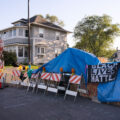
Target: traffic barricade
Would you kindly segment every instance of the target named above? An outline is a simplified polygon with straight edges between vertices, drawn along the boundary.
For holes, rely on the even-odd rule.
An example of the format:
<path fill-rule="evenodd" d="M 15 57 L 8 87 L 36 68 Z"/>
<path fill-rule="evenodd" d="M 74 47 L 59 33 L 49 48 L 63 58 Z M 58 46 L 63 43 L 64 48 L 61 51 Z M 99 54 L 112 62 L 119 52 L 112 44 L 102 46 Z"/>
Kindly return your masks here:
<path fill-rule="evenodd" d="M 40 79 L 37 86 L 37 92 L 39 88 L 40 89 L 45 90 L 44 94 L 46 92 L 48 84 L 49 79 L 50 81 L 51 73 L 43 72 L 40 77 Z"/>
<path fill-rule="evenodd" d="M 28 89 L 27 87 L 27 92 L 28 92 L 30 87 L 34 88 L 33 89 L 32 91 L 33 93 L 37 84 L 38 78 L 40 73 L 39 72 L 35 74 L 32 74 L 30 79 L 29 80 Z"/>
<path fill-rule="evenodd" d="M 18 70 L 14 70 L 13 69 L 12 74 L 11 84 L 16 85 L 20 84 L 20 76 L 21 72 Z"/>
<path fill-rule="evenodd" d="M 47 91 L 52 92 L 57 94 L 58 92 L 58 88 L 61 78 L 62 75 L 57 73 L 51 73 L 51 76 L 48 84 Z"/>
<path fill-rule="evenodd" d="M 28 86 L 29 83 L 26 81 L 25 83 L 25 80 L 21 82 L 21 86 L 25 86 L 24 87 Z M 23 77 L 27 78 L 28 76 L 26 71 L 23 76 Z"/>
<path fill-rule="evenodd" d="M 4 88 L 5 78 L 5 74 L 2 72 L 0 72 L 0 88 Z"/>
<path fill-rule="evenodd" d="M 71 77 L 70 77 L 68 85 L 66 90 L 65 93 L 64 99 L 66 99 L 66 96 L 69 95 L 76 97 L 74 99 L 74 103 L 75 101 L 78 93 L 78 89 L 80 85 L 81 77 L 82 76 L 75 75 L 71 75 Z M 71 90 L 71 85 L 75 85 L 76 87 L 76 89 L 75 90 Z"/>

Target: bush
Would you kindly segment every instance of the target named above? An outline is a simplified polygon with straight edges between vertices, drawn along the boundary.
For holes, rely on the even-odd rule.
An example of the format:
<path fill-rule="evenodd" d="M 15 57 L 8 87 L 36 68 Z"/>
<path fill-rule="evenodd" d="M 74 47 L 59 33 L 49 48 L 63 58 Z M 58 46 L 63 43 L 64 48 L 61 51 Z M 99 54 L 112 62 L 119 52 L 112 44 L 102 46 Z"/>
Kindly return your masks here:
<path fill-rule="evenodd" d="M 5 65 L 16 65 L 17 61 L 17 57 L 15 52 L 11 52 L 3 51 L 3 58 Z"/>

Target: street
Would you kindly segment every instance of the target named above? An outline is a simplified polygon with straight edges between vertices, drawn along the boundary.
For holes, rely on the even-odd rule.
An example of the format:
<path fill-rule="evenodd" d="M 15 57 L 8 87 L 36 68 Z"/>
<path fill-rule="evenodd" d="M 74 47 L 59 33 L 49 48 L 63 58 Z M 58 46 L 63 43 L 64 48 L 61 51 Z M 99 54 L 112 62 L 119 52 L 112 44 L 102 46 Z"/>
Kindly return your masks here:
<path fill-rule="evenodd" d="M 78 96 L 75 103 L 73 101 L 73 97 L 68 97 L 66 98 L 68 99 L 64 100 L 62 95 L 59 95 L 57 96 L 53 94 L 49 93 L 46 95 L 43 94 L 43 92 L 34 93 L 28 92 L 30 93 L 26 94 L 26 89 L 22 88 L 21 88 L 7 87 L 9 88 L 1 89 L 0 90 L 0 120 L 120 120 L 120 108 L 117 106 L 109 105 L 105 104 L 101 104 L 95 103 L 90 100 L 89 99 Z"/>

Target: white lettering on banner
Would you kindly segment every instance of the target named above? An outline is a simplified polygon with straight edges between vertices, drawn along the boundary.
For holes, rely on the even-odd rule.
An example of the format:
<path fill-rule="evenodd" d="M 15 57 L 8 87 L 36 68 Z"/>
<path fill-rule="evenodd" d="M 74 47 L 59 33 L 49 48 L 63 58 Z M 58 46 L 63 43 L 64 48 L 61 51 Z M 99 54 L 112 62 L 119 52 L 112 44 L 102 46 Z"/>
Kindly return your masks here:
<path fill-rule="evenodd" d="M 96 65 L 92 65 L 92 68 L 96 68 Z"/>
<path fill-rule="evenodd" d="M 120 65 L 120 63 L 105 63 L 107 64 L 103 63 L 105 64 L 93 65 L 88 65 L 88 82 L 106 82 L 110 81 L 115 80 L 116 74 L 117 76 L 117 71 Z"/>
<path fill-rule="evenodd" d="M 109 81 L 110 81 L 114 80 L 112 79 L 112 75 L 109 75 Z"/>
<path fill-rule="evenodd" d="M 92 73 L 90 74 L 97 74 L 97 69 L 92 69 Z"/>

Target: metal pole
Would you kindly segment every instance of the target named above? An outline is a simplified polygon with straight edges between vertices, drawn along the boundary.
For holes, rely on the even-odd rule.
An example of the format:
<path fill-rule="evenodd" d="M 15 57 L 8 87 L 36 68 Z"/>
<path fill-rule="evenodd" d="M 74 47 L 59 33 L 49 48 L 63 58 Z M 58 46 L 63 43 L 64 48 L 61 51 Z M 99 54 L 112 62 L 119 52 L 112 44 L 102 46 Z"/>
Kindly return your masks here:
<path fill-rule="evenodd" d="M 28 0 L 28 57 L 29 65 L 31 63 L 31 59 L 30 50 L 30 23 L 29 10 L 29 4 L 30 0 Z"/>

